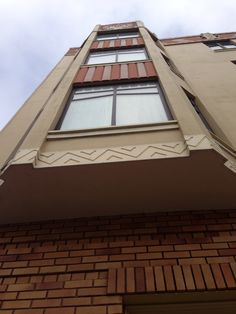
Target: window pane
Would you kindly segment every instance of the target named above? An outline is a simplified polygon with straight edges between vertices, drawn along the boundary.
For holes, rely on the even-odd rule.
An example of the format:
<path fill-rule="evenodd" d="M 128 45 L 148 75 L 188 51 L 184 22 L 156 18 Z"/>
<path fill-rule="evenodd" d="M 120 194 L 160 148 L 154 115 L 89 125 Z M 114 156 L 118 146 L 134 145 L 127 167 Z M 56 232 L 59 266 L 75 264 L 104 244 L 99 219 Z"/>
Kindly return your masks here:
<path fill-rule="evenodd" d="M 209 47 L 213 50 L 216 50 L 223 49 L 221 46 L 215 45 L 217 46 L 213 46 Z"/>
<path fill-rule="evenodd" d="M 108 40 L 117 39 L 117 34 L 102 34 L 104 35 L 99 35 L 97 36 L 97 40 Z"/>
<path fill-rule="evenodd" d="M 158 93 L 157 88 L 155 87 L 151 88 L 152 87 L 148 88 L 139 88 L 135 89 L 121 90 L 117 91 L 118 94 L 131 94 L 148 93 L 146 94 L 151 93 Z"/>
<path fill-rule="evenodd" d="M 110 52 L 108 53 L 91 53 L 89 56 L 89 60 L 88 58 L 87 64 L 96 64 L 107 63 L 111 63 L 115 62 L 115 52 Z"/>
<path fill-rule="evenodd" d="M 122 51 L 123 50 L 118 51 L 118 62 L 128 61 L 143 60 L 147 59 L 146 55 L 144 51 L 144 49 L 139 49 L 135 50 L 131 49 L 127 49 Z"/>
<path fill-rule="evenodd" d="M 167 115 L 164 109 L 160 96 L 158 94 L 154 95 L 117 95 L 117 101 L 116 124 L 119 125 L 134 124 L 151 123 L 165 121 L 169 120 Z"/>
<path fill-rule="evenodd" d="M 97 40 L 111 40 L 116 39 L 129 38 L 138 37 L 139 35 L 139 33 L 137 32 L 124 32 L 124 33 L 102 34 L 97 36 Z"/>
<path fill-rule="evenodd" d="M 122 39 L 122 38 L 137 37 L 139 36 L 139 33 L 137 32 L 129 32 L 125 33 L 120 33 L 118 34 L 118 38 Z"/>
<path fill-rule="evenodd" d="M 130 89 L 142 88 L 151 87 L 157 86 L 157 84 L 153 82 L 149 82 L 145 83 L 141 83 L 127 84 L 118 85 L 117 88 L 117 90 Z"/>
<path fill-rule="evenodd" d="M 75 92 L 76 94 L 81 93 L 99 92 L 101 91 L 101 92 L 115 89 L 112 87 L 114 86 L 109 86 L 109 85 L 107 86 L 92 87 L 80 88 L 76 89 Z"/>
<path fill-rule="evenodd" d="M 76 101 L 72 101 L 67 111 L 61 127 L 62 130 L 77 129 L 94 128 L 107 126 L 111 126 L 112 104 L 112 96 L 108 96 L 106 97 L 96 98 L 92 99 L 88 99 Z"/>
<path fill-rule="evenodd" d="M 232 44 L 224 44 L 223 46 L 226 48 L 230 49 L 235 48 L 236 48 L 236 46 Z"/>
<path fill-rule="evenodd" d="M 112 91 L 108 91 L 106 92 L 102 92 L 98 93 L 94 92 L 95 93 L 89 93 L 75 94 L 73 98 L 73 100 L 83 99 L 97 97 L 103 96 L 107 96 L 112 95 Z"/>

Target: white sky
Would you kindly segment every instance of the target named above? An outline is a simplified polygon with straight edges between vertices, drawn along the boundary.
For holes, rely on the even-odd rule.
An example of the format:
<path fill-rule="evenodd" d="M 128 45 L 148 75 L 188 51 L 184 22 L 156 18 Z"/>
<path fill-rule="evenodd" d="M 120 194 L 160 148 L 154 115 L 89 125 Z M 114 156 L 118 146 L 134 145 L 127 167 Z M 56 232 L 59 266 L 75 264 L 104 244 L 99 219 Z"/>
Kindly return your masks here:
<path fill-rule="evenodd" d="M 58 61 L 70 47 L 80 46 L 96 24 L 104 24 L 124 22 L 138 20 L 142 20 L 149 29 L 161 38 L 200 34 L 204 32 L 225 32 L 236 31 L 236 0 L 119 0 L 0 0 L 0 102 L 0 129 L 5 125 Z"/>

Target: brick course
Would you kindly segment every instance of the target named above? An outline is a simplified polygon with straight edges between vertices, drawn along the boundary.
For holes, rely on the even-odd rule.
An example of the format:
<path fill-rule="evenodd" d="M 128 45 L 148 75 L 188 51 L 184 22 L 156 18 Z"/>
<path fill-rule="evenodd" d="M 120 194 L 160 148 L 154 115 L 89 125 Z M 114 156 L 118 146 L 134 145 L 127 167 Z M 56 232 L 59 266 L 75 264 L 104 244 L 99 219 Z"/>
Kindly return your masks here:
<path fill-rule="evenodd" d="M 140 293 L 177 292 L 236 289 L 236 255 L 235 214 L 233 210 L 217 211 L 210 211 L 163 213 L 91 218 L 0 226 L 0 269 L 1 313 L 6 314 L 44 314 L 63 313 L 84 314 L 88 313 L 115 314 L 123 313 L 122 294 Z"/>

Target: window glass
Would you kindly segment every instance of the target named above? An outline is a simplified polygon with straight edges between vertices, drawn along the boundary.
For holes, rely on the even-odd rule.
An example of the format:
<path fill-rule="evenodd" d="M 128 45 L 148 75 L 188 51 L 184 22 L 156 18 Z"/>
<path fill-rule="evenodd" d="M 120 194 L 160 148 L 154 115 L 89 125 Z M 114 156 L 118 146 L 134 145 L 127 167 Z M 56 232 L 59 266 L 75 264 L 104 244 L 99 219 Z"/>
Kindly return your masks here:
<path fill-rule="evenodd" d="M 146 124 L 166 121 L 170 119 L 170 115 L 160 91 L 157 83 L 153 82 L 144 83 L 128 84 L 110 86 L 79 88 L 74 91 L 73 95 L 60 127 L 61 130 L 94 128 L 123 125 L 140 124 Z"/>
<path fill-rule="evenodd" d="M 65 117 L 61 126 L 61 129 L 65 130 L 74 129 L 81 129 L 103 127 L 111 125 L 112 101 L 112 96 L 106 96 L 108 97 L 93 98 L 89 99 L 85 99 L 77 101 L 72 101 L 66 113 Z"/>
<path fill-rule="evenodd" d="M 116 62 L 116 52 L 114 51 L 115 52 L 100 53 L 102 52 L 94 53 L 90 53 L 89 58 L 87 62 L 87 64 L 96 64 L 107 63 L 111 63 Z"/>
<path fill-rule="evenodd" d="M 147 82 L 145 83 L 139 83 L 127 84 L 117 85 L 117 90 L 131 89 L 146 88 L 151 87 L 155 87 L 156 90 L 157 84 L 153 82 Z"/>
<path fill-rule="evenodd" d="M 117 50 L 106 52 L 98 52 L 90 53 L 87 62 L 87 64 L 96 64 L 109 63 L 130 61 L 143 60 L 147 59 L 147 57 L 146 52 L 144 48 L 141 48 L 137 49 L 131 49 Z"/>
<path fill-rule="evenodd" d="M 232 44 L 228 43 L 230 44 L 224 44 L 223 46 L 226 48 L 233 49 L 231 48 L 236 48 L 236 46 L 233 44 Z"/>
<path fill-rule="evenodd" d="M 123 33 L 118 33 L 106 34 L 102 34 L 97 36 L 97 40 L 111 40 L 115 39 L 130 38 L 138 37 L 139 35 L 139 33 L 137 32 L 125 32 Z"/>
<path fill-rule="evenodd" d="M 226 49 L 231 49 L 236 48 L 236 45 L 230 41 L 218 41 L 220 42 L 207 43 L 205 44 L 213 50 Z"/>
<path fill-rule="evenodd" d="M 145 60 L 146 58 L 145 50 L 143 49 L 129 49 L 125 50 L 120 50 L 118 54 L 118 62 L 129 61 L 141 60 Z"/>
<path fill-rule="evenodd" d="M 168 119 L 167 115 L 163 107 L 162 102 L 159 95 L 155 94 L 150 95 L 117 95 L 117 102 L 116 121 L 117 125 L 141 124 L 144 123 L 153 123 L 158 122 L 167 121 Z"/>

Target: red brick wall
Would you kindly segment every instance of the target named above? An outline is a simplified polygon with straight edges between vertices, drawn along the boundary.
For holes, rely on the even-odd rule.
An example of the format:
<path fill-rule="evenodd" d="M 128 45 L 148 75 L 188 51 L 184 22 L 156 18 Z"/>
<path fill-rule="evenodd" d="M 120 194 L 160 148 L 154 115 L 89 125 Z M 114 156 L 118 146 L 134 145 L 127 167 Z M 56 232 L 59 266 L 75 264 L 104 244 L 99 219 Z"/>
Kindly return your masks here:
<path fill-rule="evenodd" d="M 0 260 L 1 308 L 0 313 L 7 314 L 65 314 L 116 314 L 123 313 L 122 294 L 182 291 L 194 291 L 236 289 L 236 211 L 224 211 L 213 211 L 146 214 L 108 217 L 100 217 L 5 226 L 0 226 Z"/>

